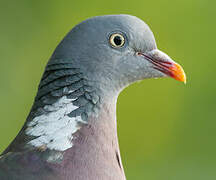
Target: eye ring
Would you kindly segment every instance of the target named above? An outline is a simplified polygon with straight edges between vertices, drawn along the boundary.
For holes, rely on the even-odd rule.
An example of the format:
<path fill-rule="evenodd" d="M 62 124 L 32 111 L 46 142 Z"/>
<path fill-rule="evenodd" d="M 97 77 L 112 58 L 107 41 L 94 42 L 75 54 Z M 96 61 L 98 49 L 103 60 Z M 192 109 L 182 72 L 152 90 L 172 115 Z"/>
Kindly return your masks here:
<path fill-rule="evenodd" d="M 125 43 L 125 39 L 123 35 L 119 33 L 115 33 L 111 35 L 110 36 L 109 41 L 111 45 L 111 46 L 116 47 L 118 48 L 123 46 Z"/>

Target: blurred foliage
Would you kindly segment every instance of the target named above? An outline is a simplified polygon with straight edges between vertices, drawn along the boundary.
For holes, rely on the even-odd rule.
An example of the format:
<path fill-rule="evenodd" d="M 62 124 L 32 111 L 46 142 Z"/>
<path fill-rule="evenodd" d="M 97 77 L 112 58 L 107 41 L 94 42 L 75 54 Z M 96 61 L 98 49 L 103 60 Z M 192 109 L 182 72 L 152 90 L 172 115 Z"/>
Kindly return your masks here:
<path fill-rule="evenodd" d="M 0 0 L 0 20 L 1 24 L 0 33 L 0 84 L 0 111 L 1 117 L 0 124 L 0 151 L 3 151 L 16 135 L 22 126 L 29 111 L 36 93 L 38 84 L 46 63 L 57 45 L 64 36 L 73 26 L 89 17 L 106 14 L 131 14 L 139 17 L 149 24 L 155 35 L 159 49 L 163 50 L 184 67 L 188 78 L 187 86 L 171 79 L 147 80 L 132 85 L 122 92 L 118 100 L 118 124 L 120 145 L 123 162 L 128 179 L 135 180 L 142 179 L 159 180 L 211 180 L 216 179 L 216 118 L 216 86 L 215 79 L 216 59 L 215 50 L 216 14 L 215 9 L 216 1 L 210 0 L 166 0 L 156 1 L 130 0 L 118 1 L 113 0 L 105 1 L 94 0 L 90 1 L 41 0 L 33 1 L 26 0 L 14 1 L 6 1 Z"/>

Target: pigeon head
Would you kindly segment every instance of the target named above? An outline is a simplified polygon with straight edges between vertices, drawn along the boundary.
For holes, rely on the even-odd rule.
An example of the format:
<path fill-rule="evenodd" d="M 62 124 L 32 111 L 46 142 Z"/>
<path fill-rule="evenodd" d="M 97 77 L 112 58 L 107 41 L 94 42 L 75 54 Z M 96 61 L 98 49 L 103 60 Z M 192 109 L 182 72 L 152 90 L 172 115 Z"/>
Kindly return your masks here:
<path fill-rule="evenodd" d="M 159 50 L 157 48 L 154 36 L 148 25 L 138 18 L 130 15 L 108 15 L 106 16 L 100 16 L 88 19 L 71 30 L 59 45 L 55 51 L 51 59 L 71 59 L 71 63 L 73 63 L 74 67 L 79 68 L 87 80 L 96 86 L 100 86 L 101 89 L 108 90 L 109 92 L 114 91 L 118 91 L 122 89 L 126 86 L 136 81 L 148 78 L 152 78 L 165 77 L 169 76 L 181 81 L 185 81 L 185 75 L 180 65 L 171 60 L 171 58 Z"/>

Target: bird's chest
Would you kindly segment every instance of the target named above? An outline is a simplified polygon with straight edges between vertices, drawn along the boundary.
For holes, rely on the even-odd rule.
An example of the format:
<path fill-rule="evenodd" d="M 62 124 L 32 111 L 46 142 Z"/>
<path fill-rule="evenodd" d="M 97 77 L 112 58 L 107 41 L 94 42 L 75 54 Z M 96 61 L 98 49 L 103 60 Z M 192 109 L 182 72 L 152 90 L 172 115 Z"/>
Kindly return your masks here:
<path fill-rule="evenodd" d="M 79 180 L 124 180 L 125 177 L 119 153 L 119 149 L 116 132 L 112 132 L 112 127 L 108 124 L 99 125 L 95 126 L 95 124 L 89 124 L 84 127 L 79 131 L 75 135 L 73 143 L 73 147 L 65 151 L 64 155 L 62 162 L 52 167 L 61 175 L 63 179 L 74 180 L 72 179 Z"/>

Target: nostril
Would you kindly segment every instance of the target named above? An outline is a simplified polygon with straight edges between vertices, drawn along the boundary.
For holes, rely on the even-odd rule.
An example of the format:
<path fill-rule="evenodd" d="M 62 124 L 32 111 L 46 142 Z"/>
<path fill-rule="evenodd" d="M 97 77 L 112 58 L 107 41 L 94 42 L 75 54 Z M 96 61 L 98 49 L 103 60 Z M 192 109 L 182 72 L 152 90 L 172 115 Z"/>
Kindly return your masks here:
<path fill-rule="evenodd" d="M 142 56 L 144 55 L 140 52 L 139 52 L 134 53 L 138 56 Z"/>

